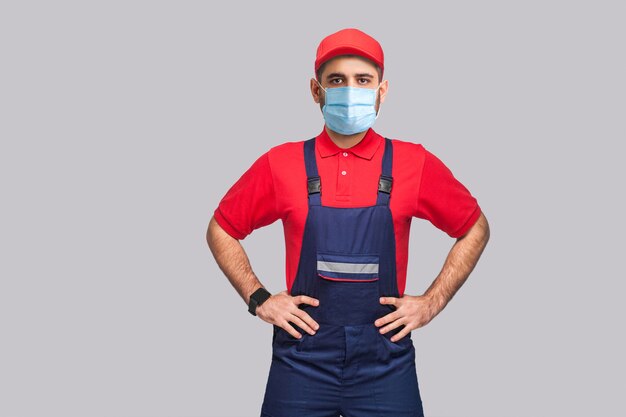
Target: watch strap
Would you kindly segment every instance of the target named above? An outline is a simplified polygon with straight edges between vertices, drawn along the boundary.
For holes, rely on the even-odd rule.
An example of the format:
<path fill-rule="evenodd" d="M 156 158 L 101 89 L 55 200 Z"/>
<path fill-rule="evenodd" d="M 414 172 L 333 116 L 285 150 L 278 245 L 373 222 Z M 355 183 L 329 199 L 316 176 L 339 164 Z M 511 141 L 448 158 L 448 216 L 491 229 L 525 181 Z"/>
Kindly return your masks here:
<path fill-rule="evenodd" d="M 248 310 L 251 314 L 256 316 L 256 308 L 268 299 L 272 294 L 264 288 L 260 287 L 255 291 L 251 294 L 249 303 Z"/>

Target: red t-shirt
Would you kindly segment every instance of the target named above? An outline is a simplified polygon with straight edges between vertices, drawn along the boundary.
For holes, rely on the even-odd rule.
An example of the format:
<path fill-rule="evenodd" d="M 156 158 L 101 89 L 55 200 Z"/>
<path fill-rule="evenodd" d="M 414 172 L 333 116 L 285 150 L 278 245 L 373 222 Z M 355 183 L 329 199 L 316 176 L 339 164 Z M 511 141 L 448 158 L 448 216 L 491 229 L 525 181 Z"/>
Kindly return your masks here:
<path fill-rule="evenodd" d="M 286 243 L 286 288 L 290 293 L 297 271 L 308 206 L 307 180 L 304 160 L 303 141 L 281 143 L 261 155 L 224 195 L 214 213 L 215 220 L 231 237 L 242 240 L 254 230 L 282 219 Z M 481 212 L 477 201 L 440 160 L 421 145 L 392 138 L 393 150 L 393 188 L 390 201 L 396 244 L 397 283 L 400 296 L 404 294 L 407 270 L 409 234 L 412 217 L 425 219 L 455 239 L 465 234 L 477 220 Z M 384 150 L 384 138 L 370 128 L 362 140 L 351 148 L 341 150 L 330 138 L 325 129 L 316 138 L 316 158 L 319 176 L 324 187 L 321 201 L 323 206 L 344 207 L 370 206 L 376 204 L 378 184 Z"/>

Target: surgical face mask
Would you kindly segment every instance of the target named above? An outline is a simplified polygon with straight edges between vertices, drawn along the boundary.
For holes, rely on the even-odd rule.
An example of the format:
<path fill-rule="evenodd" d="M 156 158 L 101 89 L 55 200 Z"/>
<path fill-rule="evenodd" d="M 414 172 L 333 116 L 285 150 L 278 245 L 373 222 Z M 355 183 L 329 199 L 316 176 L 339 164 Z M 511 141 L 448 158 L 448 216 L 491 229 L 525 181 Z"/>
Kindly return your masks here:
<path fill-rule="evenodd" d="M 322 107 L 322 111 L 326 124 L 331 130 L 344 135 L 350 135 L 365 131 L 372 126 L 378 115 L 375 109 L 377 94 L 380 85 L 375 89 L 352 87 L 347 86 L 345 87 L 325 88 L 318 84 L 325 92 L 324 106 Z"/>

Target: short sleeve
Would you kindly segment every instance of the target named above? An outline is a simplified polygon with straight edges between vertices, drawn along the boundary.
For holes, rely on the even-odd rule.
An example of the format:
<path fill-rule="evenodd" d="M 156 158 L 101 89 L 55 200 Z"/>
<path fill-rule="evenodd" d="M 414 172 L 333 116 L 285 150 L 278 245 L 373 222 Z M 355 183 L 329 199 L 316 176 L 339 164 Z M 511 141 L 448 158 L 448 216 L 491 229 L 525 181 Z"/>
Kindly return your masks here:
<path fill-rule="evenodd" d="M 279 217 L 276 208 L 276 199 L 268 151 L 257 159 L 249 168 L 231 187 L 222 198 L 214 212 L 215 221 L 232 237 L 239 240 L 243 239 L 254 230 L 275 222 Z"/>
<path fill-rule="evenodd" d="M 446 233 L 451 237 L 456 238 L 463 236 L 474 224 L 480 216 L 481 210 L 476 199 L 462 183 L 456 179 L 449 168 L 438 158 L 424 148 L 425 154 L 419 190 L 415 216 L 430 221 L 433 225 Z"/>

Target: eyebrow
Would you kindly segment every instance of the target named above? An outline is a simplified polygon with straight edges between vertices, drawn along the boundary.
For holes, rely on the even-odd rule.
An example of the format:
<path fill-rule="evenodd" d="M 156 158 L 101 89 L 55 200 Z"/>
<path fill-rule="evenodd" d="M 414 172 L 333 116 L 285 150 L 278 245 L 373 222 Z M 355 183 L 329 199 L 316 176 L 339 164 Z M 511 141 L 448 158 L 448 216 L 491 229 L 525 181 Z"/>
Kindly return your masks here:
<path fill-rule="evenodd" d="M 345 74 L 337 72 L 335 72 L 327 75 L 326 79 L 334 78 L 339 77 L 345 77 Z"/>
<path fill-rule="evenodd" d="M 346 77 L 344 73 L 336 72 L 327 75 L 326 79 L 329 79 L 339 77 Z M 361 78 L 374 78 L 373 74 L 367 73 L 359 73 L 354 75 L 356 76 L 354 77 Z"/>

